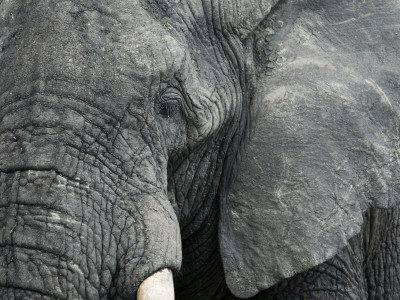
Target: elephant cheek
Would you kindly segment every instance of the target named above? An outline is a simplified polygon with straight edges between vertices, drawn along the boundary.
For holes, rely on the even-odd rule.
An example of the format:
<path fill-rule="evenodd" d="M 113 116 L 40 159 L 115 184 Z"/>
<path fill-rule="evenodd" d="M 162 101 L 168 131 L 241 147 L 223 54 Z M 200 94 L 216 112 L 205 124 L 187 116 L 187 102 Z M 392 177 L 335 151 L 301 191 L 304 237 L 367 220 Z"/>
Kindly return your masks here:
<path fill-rule="evenodd" d="M 180 231 L 177 218 L 169 202 L 151 197 L 145 197 L 141 200 L 146 204 L 146 209 L 140 209 L 140 218 L 138 226 L 139 230 L 136 230 L 136 237 L 135 246 L 126 245 L 128 250 L 125 257 L 119 264 L 120 272 L 118 279 L 117 288 L 121 293 L 122 298 L 133 299 L 140 284 L 157 271 L 166 268 L 175 271 L 180 269 L 182 257 L 182 251 Z M 129 240 L 128 236 L 123 240 Z M 138 252 L 139 247 L 142 250 Z M 125 232 L 129 235 L 131 233 Z"/>

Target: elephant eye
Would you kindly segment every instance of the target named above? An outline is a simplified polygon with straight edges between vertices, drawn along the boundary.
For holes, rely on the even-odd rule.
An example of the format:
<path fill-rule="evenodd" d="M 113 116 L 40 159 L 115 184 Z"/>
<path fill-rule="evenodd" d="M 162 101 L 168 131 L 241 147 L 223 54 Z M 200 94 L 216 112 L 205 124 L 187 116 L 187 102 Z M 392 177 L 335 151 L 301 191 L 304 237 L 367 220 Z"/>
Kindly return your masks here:
<path fill-rule="evenodd" d="M 174 100 L 170 100 L 168 101 L 164 101 L 158 104 L 158 112 L 161 116 L 169 118 L 175 116 L 180 110 L 180 104 L 178 101 Z"/>
<path fill-rule="evenodd" d="M 163 93 L 158 102 L 157 107 L 157 111 L 162 117 L 169 118 L 173 117 L 178 114 L 181 110 L 181 97 L 178 91 L 174 90 L 172 91 L 168 91 Z"/>

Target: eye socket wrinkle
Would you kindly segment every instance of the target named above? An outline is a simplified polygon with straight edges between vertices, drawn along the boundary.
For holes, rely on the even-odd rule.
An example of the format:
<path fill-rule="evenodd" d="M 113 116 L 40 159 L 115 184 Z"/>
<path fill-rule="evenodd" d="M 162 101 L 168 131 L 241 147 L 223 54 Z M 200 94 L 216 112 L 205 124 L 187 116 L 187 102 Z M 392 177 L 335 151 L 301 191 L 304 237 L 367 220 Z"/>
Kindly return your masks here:
<path fill-rule="evenodd" d="M 168 118 L 174 117 L 176 115 L 181 111 L 181 109 L 183 97 L 182 93 L 177 89 L 172 87 L 170 87 L 161 92 L 157 98 L 156 107 L 156 112 L 163 117 Z"/>

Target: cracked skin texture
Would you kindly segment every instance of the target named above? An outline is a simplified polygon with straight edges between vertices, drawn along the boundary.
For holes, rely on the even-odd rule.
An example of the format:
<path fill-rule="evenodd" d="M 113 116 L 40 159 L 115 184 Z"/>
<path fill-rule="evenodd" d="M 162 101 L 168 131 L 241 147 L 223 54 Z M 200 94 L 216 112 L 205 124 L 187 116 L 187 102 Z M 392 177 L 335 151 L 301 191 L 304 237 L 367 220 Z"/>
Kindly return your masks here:
<path fill-rule="evenodd" d="M 0 299 L 135 299 L 137 287 L 149 275 L 164 267 L 173 269 L 177 299 L 238 299 L 234 295 L 250 299 L 391 299 L 398 294 L 398 219 L 397 196 L 398 84 L 398 24 L 400 8 L 396 1 L 281 1 L 268 13 L 276 1 L 212 1 L 77 1 L 28 1 L 4 0 L 0 3 Z M 339 183 L 356 188 L 330 190 Z M 248 147 L 237 155 L 242 139 Z M 229 191 L 235 170 L 240 172 Z M 262 154 L 255 167 L 251 159 Z M 360 146 L 362 151 L 345 151 Z M 327 218 L 325 209 L 335 212 Z M 248 132 L 253 139 L 243 140 Z"/>
<path fill-rule="evenodd" d="M 1 191 L 0 214 L 2 223 L 0 281 L 1 295 L 6 299 L 30 298 L 35 299 L 134 299 L 139 285 L 145 278 L 165 266 L 186 277 L 188 262 L 181 269 L 182 243 L 196 234 L 208 236 L 215 248 L 216 240 L 217 206 L 215 200 L 224 160 L 241 114 L 241 80 L 220 46 L 212 47 L 210 40 L 202 38 L 205 45 L 182 31 L 187 24 L 182 22 L 182 28 L 168 26 L 162 19 L 163 7 L 150 1 L 0 1 L 0 8 L 0 154 Z M 216 263 L 218 282 L 223 282 L 221 265 L 212 247 L 201 255 L 203 263 L 211 256 Z M 199 255 L 187 250 L 189 245 L 182 252 L 190 258 Z M 242 55 L 242 46 L 238 47 L 231 55 Z M 215 293 L 216 287 L 202 293 Z"/>

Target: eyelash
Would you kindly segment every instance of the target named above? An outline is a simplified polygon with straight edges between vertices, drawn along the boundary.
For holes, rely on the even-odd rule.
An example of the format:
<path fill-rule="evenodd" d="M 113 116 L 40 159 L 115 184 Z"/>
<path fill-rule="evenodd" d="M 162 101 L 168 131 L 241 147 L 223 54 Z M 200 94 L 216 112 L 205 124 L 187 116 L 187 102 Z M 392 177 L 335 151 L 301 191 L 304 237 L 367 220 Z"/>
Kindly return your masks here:
<path fill-rule="evenodd" d="M 181 110 L 181 108 L 182 94 L 177 89 L 173 88 L 168 88 L 162 92 L 158 98 L 158 103 L 156 107 L 156 110 L 158 114 L 165 118 L 169 118 L 173 117 L 178 114 Z"/>
<path fill-rule="evenodd" d="M 167 100 L 160 102 L 158 105 L 158 113 L 162 116 L 168 118 L 170 118 L 174 116 L 179 112 L 180 112 L 181 106 L 179 101 L 177 100 Z"/>

